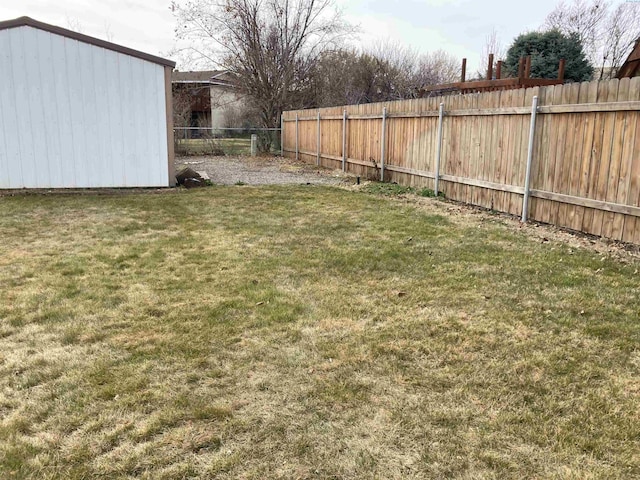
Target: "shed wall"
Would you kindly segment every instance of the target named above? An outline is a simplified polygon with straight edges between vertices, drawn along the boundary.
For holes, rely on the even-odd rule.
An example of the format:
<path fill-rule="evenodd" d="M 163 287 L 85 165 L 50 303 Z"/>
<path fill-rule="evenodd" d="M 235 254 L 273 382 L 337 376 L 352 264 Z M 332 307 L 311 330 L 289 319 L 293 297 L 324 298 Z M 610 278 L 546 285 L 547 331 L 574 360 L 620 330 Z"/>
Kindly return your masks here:
<path fill-rule="evenodd" d="M 165 82 L 164 66 L 31 27 L 26 26 L 0 31 L 0 188 L 60 188 L 169 186 Z"/>

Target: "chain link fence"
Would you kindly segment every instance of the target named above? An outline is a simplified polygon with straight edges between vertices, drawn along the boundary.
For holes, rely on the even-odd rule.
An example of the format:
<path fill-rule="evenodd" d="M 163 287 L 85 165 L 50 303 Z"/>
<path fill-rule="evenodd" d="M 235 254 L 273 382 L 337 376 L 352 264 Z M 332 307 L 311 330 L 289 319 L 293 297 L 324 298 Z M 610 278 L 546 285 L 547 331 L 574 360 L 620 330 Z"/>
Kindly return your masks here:
<path fill-rule="evenodd" d="M 251 155 L 251 135 L 257 135 L 257 154 L 281 154 L 281 128 L 222 128 L 200 127 L 175 127 L 174 134 L 175 154 L 179 156 L 202 155 L 235 156 Z"/>

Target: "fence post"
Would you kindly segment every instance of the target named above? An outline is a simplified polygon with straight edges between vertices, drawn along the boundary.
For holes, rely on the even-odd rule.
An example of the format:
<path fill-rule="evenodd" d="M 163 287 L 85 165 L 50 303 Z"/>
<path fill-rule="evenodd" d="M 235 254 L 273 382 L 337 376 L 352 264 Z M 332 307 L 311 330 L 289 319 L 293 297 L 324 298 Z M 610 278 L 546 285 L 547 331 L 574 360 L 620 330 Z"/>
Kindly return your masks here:
<path fill-rule="evenodd" d="M 530 126 L 529 139 L 527 160 L 526 169 L 522 211 L 522 215 L 521 219 L 523 223 L 528 221 L 528 207 L 530 195 L 530 184 L 534 145 L 536 120 L 538 108 L 538 96 L 533 97 L 532 105 Z"/>
<path fill-rule="evenodd" d="M 251 137 L 251 141 L 250 148 L 251 156 L 254 157 L 257 155 L 257 147 L 258 135 L 256 134 L 252 134 Z"/>
<path fill-rule="evenodd" d="M 281 147 L 280 152 L 282 158 L 284 155 L 284 118 L 283 114 L 281 114 L 280 125 L 280 137 Z"/>
<path fill-rule="evenodd" d="M 316 160 L 317 166 L 320 166 L 321 146 L 321 120 L 320 109 L 318 109 L 317 116 L 317 162 Z"/>
<path fill-rule="evenodd" d="M 299 122 L 298 113 L 296 113 L 295 122 L 295 136 L 296 134 L 295 143 L 295 158 L 297 162 L 299 158 Z"/>
<path fill-rule="evenodd" d="M 343 118 L 342 141 L 342 171 L 346 173 L 346 162 L 347 158 L 346 145 L 346 132 L 347 114 L 346 109 L 343 109 Z"/>
<path fill-rule="evenodd" d="M 439 110 L 438 120 L 437 137 L 437 143 L 435 163 L 434 191 L 436 197 L 438 196 L 439 190 L 440 163 L 441 159 L 441 152 L 443 129 L 444 103 L 440 103 Z"/>
<path fill-rule="evenodd" d="M 384 176 L 385 158 L 386 136 L 386 126 L 387 108 L 383 106 L 382 117 L 382 123 L 381 146 L 381 174 L 380 181 L 384 183 Z"/>

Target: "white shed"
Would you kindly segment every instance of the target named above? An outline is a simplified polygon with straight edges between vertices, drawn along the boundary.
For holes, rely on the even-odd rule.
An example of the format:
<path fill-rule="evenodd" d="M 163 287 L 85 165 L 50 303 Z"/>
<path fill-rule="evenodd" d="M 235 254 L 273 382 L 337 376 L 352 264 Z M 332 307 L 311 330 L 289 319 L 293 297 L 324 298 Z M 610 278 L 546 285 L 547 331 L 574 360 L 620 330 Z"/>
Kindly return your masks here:
<path fill-rule="evenodd" d="M 171 78 L 174 62 L 28 18 L 22 17 L 0 23 L 0 189 L 35 188 L 156 187 L 172 186 L 176 183 L 173 168 L 173 135 Z"/>

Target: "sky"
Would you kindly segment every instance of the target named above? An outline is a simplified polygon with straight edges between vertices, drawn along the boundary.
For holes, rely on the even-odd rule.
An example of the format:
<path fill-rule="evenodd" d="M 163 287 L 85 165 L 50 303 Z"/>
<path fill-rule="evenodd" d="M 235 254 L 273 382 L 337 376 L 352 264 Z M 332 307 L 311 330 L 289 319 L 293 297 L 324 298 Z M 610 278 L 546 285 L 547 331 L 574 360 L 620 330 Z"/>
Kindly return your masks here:
<path fill-rule="evenodd" d="M 442 49 L 461 59 L 467 57 L 471 69 L 480 68 L 482 50 L 488 34 L 495 29 L 501 42 L 506 46 L 519 34 L 539 27 L 559 0 L 538 0 L 534 2 L 487 0 L 336 0 L 343 10 L 346 20 L 359 27 L 360 42 L 365 46 L 378 41 L 394 41 L 423 52 Z M 41 21 L 72 29 L 155 55 L 167 56 L 174 47 L 174 20 L 169 0 L 24 0 L 0 0 L 0 21 L 25 15 Z"/>

